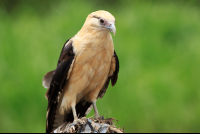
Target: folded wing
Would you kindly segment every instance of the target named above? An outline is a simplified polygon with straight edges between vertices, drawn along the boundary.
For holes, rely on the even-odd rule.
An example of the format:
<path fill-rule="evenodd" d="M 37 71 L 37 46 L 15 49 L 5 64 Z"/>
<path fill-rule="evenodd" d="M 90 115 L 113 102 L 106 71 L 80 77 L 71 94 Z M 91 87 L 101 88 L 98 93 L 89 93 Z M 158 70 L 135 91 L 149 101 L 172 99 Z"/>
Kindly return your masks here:
<path fill-rule="evenodd" d="M 59 119 L 62 120 L 59 122 L 64 122 L 64 118 L 61 117 L 60 116 L 61 115 L 55 115 L 59 113 L 56 112 L 58 107 L 59 99 L 62 93 L 63 87 L 66 83 L 70 75 L 73 66 L 74 58 L 75 60 L 75 55 L 73 52 L 73 48 L 72 43 L 74 43 L 70 40 L 68 40 L 63 47 L 58 61 L 57 68 L 54 70 L 46 74 L 43 79 L 43 84 L 45 87 L 49 87 L 46 94 L 46 98 L 48 99 L 47 120 L 46 118 L 46 132 L 49 133 L 52 131 L 54 126 L 61 125 L 54 121 L 59 120 L 55 118 L 58 117 L 60 117 Z"/>

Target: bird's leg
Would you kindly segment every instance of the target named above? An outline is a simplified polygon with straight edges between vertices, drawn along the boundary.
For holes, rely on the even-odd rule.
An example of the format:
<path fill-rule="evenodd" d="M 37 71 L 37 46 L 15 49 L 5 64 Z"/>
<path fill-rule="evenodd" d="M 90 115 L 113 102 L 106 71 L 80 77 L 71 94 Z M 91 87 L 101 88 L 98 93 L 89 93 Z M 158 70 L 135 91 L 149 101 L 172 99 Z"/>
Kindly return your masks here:
<path fill-rule="evenodd" d="M 78 119 L 76 111 L 75 106 L 72 106 L 72 110 L 74 118 L 74 120 L 77 120 Z"/>
<path fill-rule="evenodd" d="M 72 122 L 77 122 L 81 124 L 84 122 L 80 119 L 79 120 L 76 112 L 75 106 L 72 106 L 72 110 L 74 118 L 74 121 Z"/>
<path fill-rule="evenodd" d="M 95 118 L 99 118 L 100 117 L 97 109 L 96 102 L 95 100 L 92 104 L 94 109 L 95 114 Z"/>

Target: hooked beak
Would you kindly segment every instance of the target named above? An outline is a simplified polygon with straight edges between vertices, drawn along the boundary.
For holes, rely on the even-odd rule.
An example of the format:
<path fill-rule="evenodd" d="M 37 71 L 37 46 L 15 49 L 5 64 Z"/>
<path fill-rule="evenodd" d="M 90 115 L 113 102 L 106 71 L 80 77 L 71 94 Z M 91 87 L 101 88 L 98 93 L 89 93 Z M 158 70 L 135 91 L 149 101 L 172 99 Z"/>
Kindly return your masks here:
<path fill-rule="evenodd" d="M 114 23 L 110 22 L 111 23 L 108 23 L 105 27 L 111 32 L 115 35 L 116 31 L 116 28 Z"/>

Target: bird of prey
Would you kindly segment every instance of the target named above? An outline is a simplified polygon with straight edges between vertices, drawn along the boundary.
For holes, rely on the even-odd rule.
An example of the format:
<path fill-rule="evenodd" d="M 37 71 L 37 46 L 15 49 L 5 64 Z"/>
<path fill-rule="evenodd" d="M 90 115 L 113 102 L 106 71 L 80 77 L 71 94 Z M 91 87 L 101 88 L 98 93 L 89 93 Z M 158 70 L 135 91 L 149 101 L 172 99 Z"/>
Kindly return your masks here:
<path fill-rule="evenodd" d="M 48 101 L 47 115 L 46 124 L 46 132 L 48 133 L 53 131 L 65 122 L 71 122 L 79 120 L 78 117 L 80 118 L 86 116 L 90 107 L 94 107 L 95 117 L 96 118 L 100 117 L 96 105 L 96 100 L 103 97 L 107 89 L 109 82 L 111 81 L 113 87 L 115 85 L 118 77 L 119 67 L 119 63 L 117 55 L 114 49 L 113 41 L 110 32 L 112 32 L 115 36 L 116 30 L 115 23 L 115 19 L 113 15 L 106 11 L 100 10 L 92 13 L 88 15 L 84 24 L 80 31 L 73 37 L 66 42 L 63 47 L 55 70 L 49 72 L 44 76 L 43 81 L 43 86 L 48 89 L 45 95 Z"/>

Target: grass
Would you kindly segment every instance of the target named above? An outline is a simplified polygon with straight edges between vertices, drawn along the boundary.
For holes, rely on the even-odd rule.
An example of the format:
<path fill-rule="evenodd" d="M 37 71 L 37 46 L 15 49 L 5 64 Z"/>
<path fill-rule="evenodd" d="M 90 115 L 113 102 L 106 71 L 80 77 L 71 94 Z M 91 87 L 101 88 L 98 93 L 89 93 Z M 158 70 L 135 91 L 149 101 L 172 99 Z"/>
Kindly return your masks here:
<path fill-rule="evenodd" d="M 79 31 L 83 24 L 87 15 L 92 12 L 101 9 L 107 10 L 115 16 L 117 32 L 113 38 L 116 50 L 120 63 L 120 71 L 117 84 L 113 87 L 110 86 L 103 99 L 96 101 L 100 114 L 109 117 L 113 117 L 119 120 L 118 125 L 125 128 L 125 132 L 200 132 L 199 123 L 200 125 L 200 85 L 199 81 L 200 75 L 200 37 L 200 9 L 189 2 L 167 1 L 160 2 L 156 1 L 130 1 L 126 0 L 115 3 L 104 1 L 103 2 L 108 4 L 103 4 L 99 1 L 95 2 L 91 1 L 86 2 L 82 1 L 61 1 L 52 6 L 46 12 L 38 14 L 30 5 L 23 4 L 17 7 L 12 13 L 8 14 L 4 10 L 0 9 L 0 80 L 0 89 L 1 93 L 0 98 L 0 132 L 45 132 L 45 126 L 47 102 L 44 96 L 46 90 L 42 86 L 42 79 L 45 72 L 55 69 L 60 52 L 65 41 L 73 36 Z M 94 115 L 92 110 L 89 116 Z"/>

